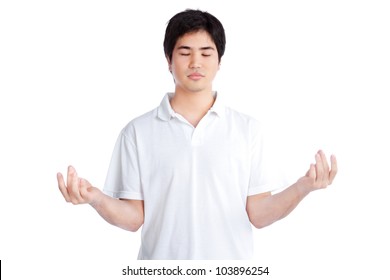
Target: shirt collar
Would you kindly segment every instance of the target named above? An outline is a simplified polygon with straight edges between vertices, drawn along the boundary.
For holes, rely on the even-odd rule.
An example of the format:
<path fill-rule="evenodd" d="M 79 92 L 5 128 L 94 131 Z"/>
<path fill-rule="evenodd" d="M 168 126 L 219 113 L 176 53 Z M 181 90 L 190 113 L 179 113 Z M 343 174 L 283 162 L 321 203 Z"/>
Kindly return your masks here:
<path fill-rule="evenodd" d="M 216 99 L 213 105 L 210 109 L 211 112 L 215 112 L 219 117 L 223 117 L 225 113 L 225 105 L 223 101 L 223 96 L 222 96 L 216 92 L 214 92 L 214 95 Z"/>
<path fill-rule="evenodd" d="M 161 120 L 168 121 L 173 118 L 176 117 L 176 114 L 172 108 L 170 103 L 170 99 L 174 96 L 174 93 L 170 92 L 165 95 L 161 102 L 159 107 L 158 108 L 157 115 Z M 215 101 L 213 105 L 210 109 L 209 111 L 212 112 L 216 113 L 219 117 L 223 117 L 225 112 L 225 107 L 221 99 L 222 99 L 220 95 L 216 92 L 214 92 L 214 96 L 216 97 Z"/>
<path fill-rule="evenodd" d="M 158 108 L 157 116 L 161 119 L 165 121 L 169 121 L 171 118 L 175 117 L 175 113 L 172 108 L 170 104 L 170 99 L 173 97 L 174 93 L 167 93 L 162 100 L 159 107 Z"/>

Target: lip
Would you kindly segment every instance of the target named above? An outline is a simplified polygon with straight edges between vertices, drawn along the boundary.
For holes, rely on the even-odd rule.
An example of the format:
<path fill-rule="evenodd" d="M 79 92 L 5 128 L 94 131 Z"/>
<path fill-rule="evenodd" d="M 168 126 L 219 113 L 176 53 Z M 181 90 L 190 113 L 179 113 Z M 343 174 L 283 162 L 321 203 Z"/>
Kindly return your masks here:
<path fill-rule="evenodd" d="M 193 80 L 198 80 L 204 77 L 205 76 L 197 72 L 194 73 L 192 73 L 188 75 L 188 79 L 189 78 Z"/>

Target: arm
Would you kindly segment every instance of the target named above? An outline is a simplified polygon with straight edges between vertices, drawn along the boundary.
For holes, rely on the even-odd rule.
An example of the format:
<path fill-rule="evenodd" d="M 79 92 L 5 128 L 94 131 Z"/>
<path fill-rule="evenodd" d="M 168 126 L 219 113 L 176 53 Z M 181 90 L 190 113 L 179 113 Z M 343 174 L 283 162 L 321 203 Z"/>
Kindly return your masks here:
<path fill-rule="evenodd" d="M 269 225 L 285 217 L 299 204 L 302 199 L 312 191 L 324 188 L 331 184 L 335 177 L 337 172 L 337 164 L 335 156 L 331 156 L 331 169 L 330 169 L 324 153 L 320 151 L 315 155 L 316 164 L 311 164 L 310 168 L 305 176 L 301 177 L 298 181 L 283 191 L 274 195 L 267 193 L 249 196 L 247 200 L 247 210 L 248 216 L 252 224 L 257 228 L 261 228 Z"/>
<path fill-rule="evenodd" d="M 67 177 L 67 185 L 61 173 L 57 174 L 58 185 L 61 192 L 67 202 L 70 202 L 75 205 L 78 204 L 90 204 L 105 220 L 111 224 L 130 231 L 137 231 L 143 223 L 144 215 L 143 200 L 121 200 L 112 198 L 106 195 L 97 188 L 92 186 L 87 180 L 78 177 L 75 169 L 69 165 Z"/>

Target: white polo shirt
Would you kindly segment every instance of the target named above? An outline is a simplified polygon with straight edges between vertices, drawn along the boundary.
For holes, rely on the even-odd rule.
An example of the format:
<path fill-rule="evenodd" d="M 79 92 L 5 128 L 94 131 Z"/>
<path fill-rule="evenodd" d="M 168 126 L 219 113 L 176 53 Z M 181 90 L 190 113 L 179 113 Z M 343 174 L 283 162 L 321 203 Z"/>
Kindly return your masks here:
<path fill-rule="evenodd" d="M 218 96 L 213 106 L 195 128 L 180 115 L 174 112 L 169 101 L 173 94 L 167 94 L 157 108 L 131 121 L 121 132 L 115 146 L 104 189 L 105 193 L 116 198 L 144 200 L 144 224 L 142 228 L 142 239 L 138 259 L 251 259 L 253 248 L 251 226 L 246 210 L 247 196 L 273 190 L 267 181 L 263 153 L 262 132 L 258 122 L 249 116 L 237 112 L 223 105 Z"/>

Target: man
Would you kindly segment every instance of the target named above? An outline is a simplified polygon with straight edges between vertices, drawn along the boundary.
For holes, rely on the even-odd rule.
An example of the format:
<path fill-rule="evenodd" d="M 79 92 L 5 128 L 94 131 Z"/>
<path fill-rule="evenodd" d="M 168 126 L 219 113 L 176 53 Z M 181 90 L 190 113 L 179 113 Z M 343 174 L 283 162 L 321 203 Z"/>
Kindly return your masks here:
<path fill-rule="evenodd" d="M 59 172 L 58 179 L 59 188 L 66 201 L 74 204 L 89 203 L 109 223 L 130 231 L 136 231 L 142 226 L 142 241 L 138 259 L 249 259 L 252 255 L 252 224 L 257 228 L 262 228 L 288 215 L 307 194 L 314 190 L 327 187 L 333 180 L 337 172 L 336 159 L 331 156 L 331 169 L 323 152 L 319 151 L 315 156 L 316 163 L 311 165 L 307 173 L 294 184 L 279 193 L 270 195 L 274 188 L 267 179 L 266 164 L 263 154 L 262 132 L 257 120 L 222 105 L 221 96 L 212 90 L 212 82 L 219 68 L 225 47 L 225 36 L 222 24 L 211 14 L 197 10 L 187 10 L 176 15 L 169 21 L 165 34 L 164 49 L 170 71 L 174 78 L 175 90 L 165 96 L 159 107 L 133 120 L 122 130 L 115 146 L 104 189 L 104 193 L 84 179 L 79 178 L 73 166 L 68 168 L 67 185 Z"/>

